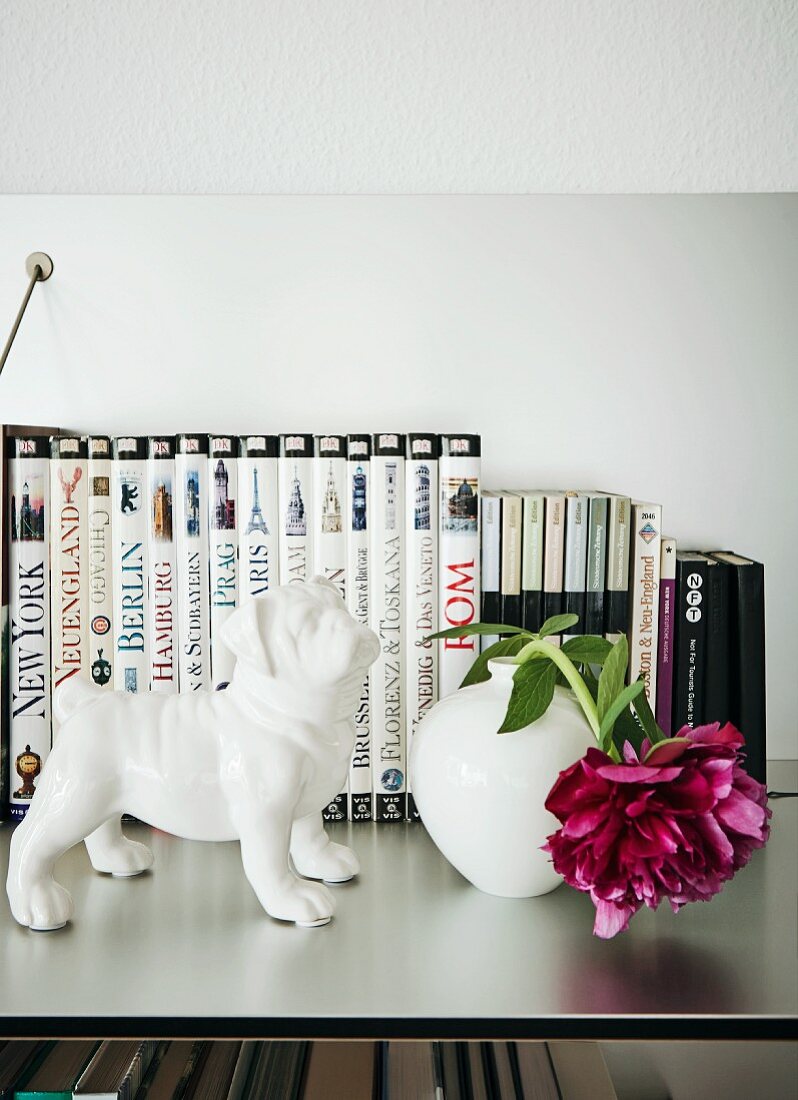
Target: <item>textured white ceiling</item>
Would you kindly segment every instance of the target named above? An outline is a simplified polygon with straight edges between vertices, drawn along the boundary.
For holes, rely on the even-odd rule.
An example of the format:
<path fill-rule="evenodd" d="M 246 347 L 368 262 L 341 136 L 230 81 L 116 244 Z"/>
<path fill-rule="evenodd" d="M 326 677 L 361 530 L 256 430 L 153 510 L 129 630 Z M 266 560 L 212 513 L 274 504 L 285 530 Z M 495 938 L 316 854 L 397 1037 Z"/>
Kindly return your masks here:
<path fill-rule="evenodd" d="M 340 192 L 619 192 L 791 190 L 798 184 L 796 120 L 798 97 L 798 4 L 791 0 L 177 0 L 5 0 L 0 17 L 0 71 L 2 75 L 0 189 L 7 192 L 157 193 Z"/>

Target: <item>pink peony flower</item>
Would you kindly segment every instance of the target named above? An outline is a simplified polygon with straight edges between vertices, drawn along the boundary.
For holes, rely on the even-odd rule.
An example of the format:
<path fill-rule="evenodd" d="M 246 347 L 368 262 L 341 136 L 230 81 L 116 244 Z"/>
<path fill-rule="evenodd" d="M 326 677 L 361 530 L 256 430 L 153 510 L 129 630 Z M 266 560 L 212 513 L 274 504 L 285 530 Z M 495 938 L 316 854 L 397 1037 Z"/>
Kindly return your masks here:
<path fill-rule="evenodd" d="M 605 939 L 627 929 L 630 919 L 643 904 L 654 910 L 665 897 L 675 912 L 688 901 L 709 900 L 749 860 L 753 851 L 766 843 L 770 829 L 765 787 L 748 776 L 741 766 L 742 735 L 731 724 L 685 728 L 653 748 L 645 741 L 638 756 L 628 741 L 624 748 L 624 763 L 618 764 L 597 748 L 590 748 L 582 759 L 560 774 L 544 805 L 562 824 L 543 848 L 551 854 L 554 867 L 571 886 L 590 894 L 596 909 L 594 934 Z"/>

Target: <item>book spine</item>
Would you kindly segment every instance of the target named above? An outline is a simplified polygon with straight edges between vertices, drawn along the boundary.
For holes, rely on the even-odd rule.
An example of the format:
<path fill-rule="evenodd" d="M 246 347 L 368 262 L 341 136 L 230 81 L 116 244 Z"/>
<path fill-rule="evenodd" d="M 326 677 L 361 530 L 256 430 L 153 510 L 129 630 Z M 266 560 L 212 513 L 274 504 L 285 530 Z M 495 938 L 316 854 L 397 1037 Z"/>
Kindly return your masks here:
<path fill-rule="evenodd" d="M 708 573 L 708 594 L 705 697 L 703 722 L 719 722 L 723 724 L 730 720 L 730 681 L 731 639 L 730 616 L 731 590 L 731 567 L 710 557 Z"/>
<path fill-rule="evenodd" d="M 545 498 L 544 537 L 543 603 L 542 616 L 543 620 L 562 613 L 564 608 L 563 593 L 564 538 L 565 522 L 565 494 L 547 494 Z M 547 638 L 553 644 L 559 644 L 561 640 L 559 634 Z"/>
<path fill-rule="evenodd" d="M 336 587 L 342 599 L 346 602 L 347 582 L 347 559 L 346 536 L 342 511 L 342 494 L 346 482 L 347 460 L 347 439 L 341 435 L 316 436 L 315 447 L 313 489 L 313 512 L 315 524 L 313 535 L 313 573 L 326 579 Z M 322 811 L 323 821 L 341 821 L 349 818 L 348 772 L 344 788 Z"/>
<path fill-rule="evenodd" d="M 218 689 L 229 683 L 232 678 L 235 661 L 233 654 L 220 640 L 220 632 L 223 625 L 235 610 L 238 602 L 238 558 L 237 473 L 238 439 L 232 436 L 212 436 L 209 445 L 209 528 L 210 602 L 211 682 L 213 687 Z"/>
<path fill-rule="evenodd" d="M 51 660 L 52 692 L 75 676 L 89 679 L 88 644 L 88 516 L 87 443 L 79 437 L 62 437 L 54 436 L 51 441 L 50 484 Z M 53 736 L 57 736 L 59 724 L 53 714 L 52 718 Z"/>
<path fill-rule="evenodd" d="M 445 435 L 441 437 L 439 467 L 439 629 L 462 627 L 479 620 L 481 593 L 480 562 L 480 521 L 479 512 L 481 461 L 480 437 L 473 435 L 465 436 Z M 439 642 L 439 697 L 443 698 L 458 689 L 478 653 L 477 636 L 444 639 Z"/>
<path fill-rule="evenodd" d="M 242 605 L 279 584 L 278 547 L 278 503 L 277 442 L 276 437 L 260 436 L 247 436 L 240 439 L 240 456 L 238 460 L 238 490 L 241 505 L 239 527 L 239 601 Z"/>
<path fill-rule="evenodd" d="M 609 498 L 605 495 L 592 494 L 589 499 L 589 523 L 588 538 L 585 613 L 585 634 L 601 636 L 604 632 L 605 598 L 605 581 L 607 570 L 607 547 Z"/>
<path fill-rule="evenodd" d="M 280 439 L 280 455 L 278 463 L 280 523 L 279 530 L 279 566 L 281 583 L 294 583 L 306 581 L 311 577 L 313 562 L 313 472 L 314 440 L 312 435 L 282 435 Z"/>
<path fill-rule="evenodd" d="M 658 654 L 657 685 L 655 716 L 656 721 L 665 734 L 669 736 L 674 732 L 672 726 L 673 684 L 674 679 L 676 616 L 676 539 L 663 537 L 661 541 L 661 561 Z"/>
<path fill-rule="evenodd" d="M 609 510 L 605 612 L 605 622 L 604 629 L 607 639 L 613 643 L 617 642 L 621 636 L 627 634 L 629 623 L 629 569 L 631 534 L 631 500 L 626 496 L 611 496 Z"/>
<path fill-rule="evenodd" d="M 630 549 L 631 595 L 631 619 L 628 637 L 629 647 L 629 683 L 635 682 L 642 674 L 645 684 L 645 692 L 652 711 L 656 708 L 657 661 L 659 618 L 659 586 L 661 555 L 662 510 L 660 505 L 636 502 L 633 506 L 633 541 Z"/>
<path fill-rule="evenodd" d="M 376 822 L 405 820 L 407 810 L 406 787 L 406 711 L 403 687 L 404 479 L 404 436 L 384 433 L 375 437 L 370 469 L 371 490 L 370 557 L 371 592 L 370 603 L 371 625 L 380 640 L 380 654 L 372 667 L 372 753 L 373 815 Z"/>
<path fill-rule="evenodd" d="M 174 509 L 178 596 L 178 680 L 180 692 L 186 692 L 209 688 L 211 682 L 208 548 L 209 544 L 208 521 L 208 448 L 207 435 L 180 435 L 176 443 Z"/>
<path fill-rule="evenodd" d="M 146 440 L 133 437 L 124 437 L 114 440 L 113 525 L 114 552 L 113 557 L 114 595 L 113 609 L 114 645 L 113 672 L 115 689 L 135 693 L 148 691 L 149 669 L 147 636 L 148 616 L 148 596 L 146 480 Z"/>
<path fill-rule="evenodd" d="M 523 498 L 522 569 L 522 627 L 531 632 L 537 632 L 543 621 L 543 559 L 545 499 L 542 493 L 525 493 Z"/>
<path fill-rule="evenodd" d="M 13 449 L 8 471 L 8 512 L 10 540 L 8 562 L 9 601 L 9 807 L 11 820 L 23 819 L 35 791 L 36 780 L 51 748 L 51 717 L 50 700 L 51 678 L 49 553 L 50 549 L 50 477 L 47 438 L 28 437 L 12 440 Z"/>
<path fill-rule="evenodd" d="M 150 691 L 172 694 L 178 690 L 177 631 L 177 576 L 174 530 L 175 456 L 174 437 L 152 437 L 149 442 L 147 505 L 149 595 L 148 614 L 148 634 L 150 665 Z"/>
<path fill-rule="evenodd" d="M 501 623 L 501 498 L 492 492 L 483 491 L 480 504 L 481 510 L 481 609 L 480 620 L 486 623 Z M 499 635 L 481 635 L 480 640 L 480 647 L 483 652 L 499 640 Z"/>
<path fill-rule="evenodd" d="M 369 529 L 371 513 L 370 484 L 370 465 L 371 441 L 368 435 L 349 436 L 348 446 L 347 478 L 345 492 L 345 517 L 347 556 L 347 573 L 346 602 L 349 611 L 360 625 L 370 626 L 370 595 L 369 586 L 370 564 Z M 366 672 L 355 716 L 355 742 L 349 772 L 349 816 L 352 821 L 372 821 L 372 759 L 371 672 Z"/>
<path fill-rule="evenodd" d="M 88 438 L 88 536 L 89 560 L 88 596 L 89 614 L 89 643 L 88 658 L 92 681 L 98 686 L 113 691 L 113 571 L 112 567 L 113 547 L 112 504 L 111 488 L 112 478 L 110 438 L 97 436 Z"/>
<path fill-rule="evenodd" d="M 564 642 L 570 636 L 585 634 L 587 550 L 589 527 L 589 509 L 588 500 L 583 493 L 567 493 L 566 498 L 566 520 L 563 579 L 564 597 L 564 612 L 577 615 L 577 621 L 563 637 Z"/>
<path fill-rule="evenodd" d="M 438 614 L 437 584 L 438 578 L 437 534 L 438 528 L 438 441 L 435 435 L 409 434 L 407 441 L 405 515 L 405 551 L 407 564 L 404 587 L 405 595 L 405 665 L 407 752 L 407 817 L 412 821 L 420 820 L 413 795 L 410 768 L 413 740 L 420 723 L 438 699 L 438 645 L 427 637 L 437 630 Z"/>
<path fill-rule="evenodd" d="M 686 726 L 692 728 L 700 724 L 704 705 L 704 682 L 706 662 L 706 629 L 707 561 L 700 555 L 690 555 L 677 552 L 676 606 L 676 661 L 675 666 L 672 717 L 672 729 L 677 732 Z"/>
<path fill-rule="evenodd" d="M 522 518 L 523 502 L 519 496 L 511 493 L 503 493 L 501 512 L 501 620 L 503 624 L 520 627 L 522 622 L 521 579 L 522 545 Z"/>

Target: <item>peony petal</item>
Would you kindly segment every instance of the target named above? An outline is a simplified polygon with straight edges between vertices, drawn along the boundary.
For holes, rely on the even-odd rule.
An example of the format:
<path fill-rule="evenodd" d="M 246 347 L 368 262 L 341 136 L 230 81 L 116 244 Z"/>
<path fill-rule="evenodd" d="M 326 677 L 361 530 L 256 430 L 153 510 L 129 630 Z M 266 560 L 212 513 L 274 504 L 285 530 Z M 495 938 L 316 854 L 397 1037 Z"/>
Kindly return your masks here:
<path fill-rule="evenodd" d="M 627 764 L 636 764 L 640 763 L 637 753 L 631 743 L 628 740 L 624 742 L 623 751 L 623 755 L 624 759 Z"/>
<path fill-rule="evenodd" d="M 728 797 L 717 805 L 715 809 L 715 815 L 722 823 L 736 832 L 751 837 L 761 839 L 763 827 L 765 823 L 765 813 L 762 807 L 751 801 L 738 791 L 733 788 Z"/>
<path fill-rule="evenodd" d="M 610 764 L 597 768 L 597 774 L 602 778 L 611 782 L 624 783 L 670 782 L 679 776 L 682 769 L 678 767 L 663 768 L 640 765 L 635 766 L 616 764 Z"/>
<path fill-rule="evenodd" d="M 689 746 L 690 742 L 687 738 L 673 737 L 654 745 L 643 759 L 643 764 L 661 766 L 679 758 Z"/>
<path fill-rule="evenodd" d="M 636 911 L 634 907 L 627 905 L 618 905 L 613 902 L 594 899 L 596 911 L 593 933 L 599 938 L 608 939 L 623 931 L 627 930 L 630 918 Z"/>

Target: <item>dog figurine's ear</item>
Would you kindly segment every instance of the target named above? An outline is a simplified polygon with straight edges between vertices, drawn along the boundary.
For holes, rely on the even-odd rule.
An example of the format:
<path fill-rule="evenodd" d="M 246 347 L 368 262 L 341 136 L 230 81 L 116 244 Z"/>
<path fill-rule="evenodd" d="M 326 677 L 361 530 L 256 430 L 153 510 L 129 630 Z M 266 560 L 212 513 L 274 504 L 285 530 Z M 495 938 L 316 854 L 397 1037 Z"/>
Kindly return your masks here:
<path fill-rule="evenodd" d="M 224 645 L 233 652 L 237 659 L 254 664 L 268 675 L 273 675 L 273 663 L 263 640 L 266 629 L 267 601 L 263 598 L 254 598 L 238 609 L 221 625 L 220 638 Z"/>
<path fill-rule="evenodd" d="M 339 595 L 336 585 L 327 578 L 321 575 L 314 575 L 307 583 L 313 584 L 330 590 Z"/>

